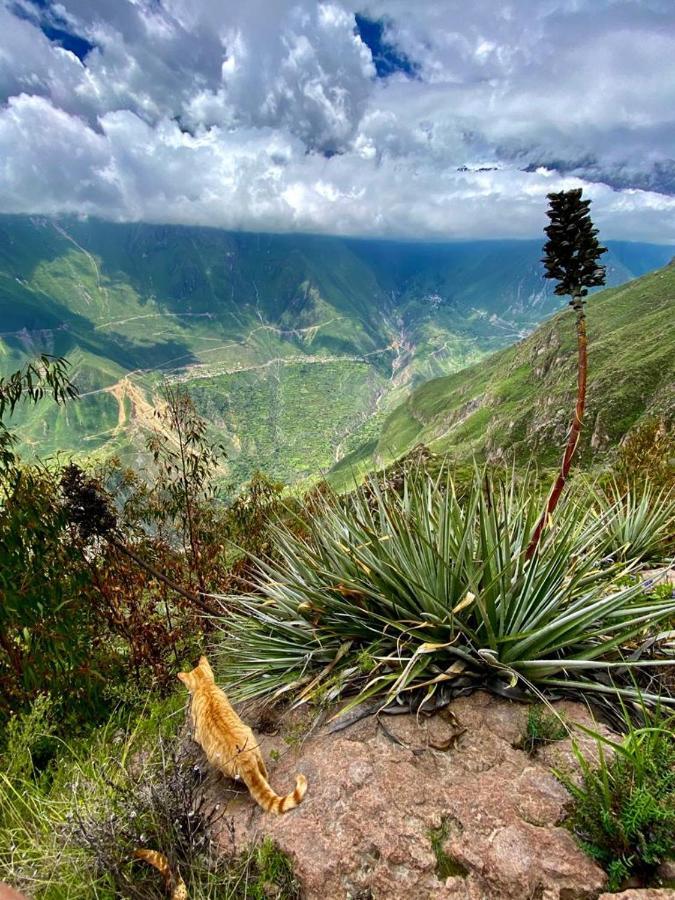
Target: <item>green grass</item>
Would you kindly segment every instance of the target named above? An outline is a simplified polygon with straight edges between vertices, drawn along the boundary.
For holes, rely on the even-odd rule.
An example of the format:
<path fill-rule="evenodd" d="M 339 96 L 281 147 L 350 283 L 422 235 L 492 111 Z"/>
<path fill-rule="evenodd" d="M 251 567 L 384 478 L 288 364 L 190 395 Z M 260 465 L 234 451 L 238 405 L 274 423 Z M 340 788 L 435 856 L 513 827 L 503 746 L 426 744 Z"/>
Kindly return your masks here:
<path fill-rule="evenodd" d="M 551 743 L 565 739 L 569 733 L 564 717 L 553 711 L 543 704 L 535 704 L 529 707 L 525 731 L 517 745 L 531 755 L 535 754 L 537 750 Z"/>
<path fill-rule="evenodd" d="M 636 727 L 628 714 L 624 715 L 626 735 L 621 742 L 611 741 L 597 734 L 599 761 L 596 767 L 589 763 L 575 744 L 575 752 L 581 771 L 581 782 L 565 773 L 557 773 L 573 797 L 574 804 L 568 820 L 568 825 L 588 854 L 605 868 L 608 874 L 610 891 L 619 891 L 627 878 L 637 876 L 643 884 L 650 881 L 659 863 L 675 856 L 675 717 L 660 709 L 646 717 L 645 727 Z"/>

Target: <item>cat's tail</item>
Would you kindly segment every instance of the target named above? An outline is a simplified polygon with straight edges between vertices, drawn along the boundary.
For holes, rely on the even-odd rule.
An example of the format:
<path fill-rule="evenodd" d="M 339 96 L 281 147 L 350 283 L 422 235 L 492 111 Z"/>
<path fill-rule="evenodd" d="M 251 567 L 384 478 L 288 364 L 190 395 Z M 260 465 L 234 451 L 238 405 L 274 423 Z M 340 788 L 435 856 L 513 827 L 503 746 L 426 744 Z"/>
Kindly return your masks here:
<path fill-rule="evenodd" d="M 293 792 L 285 796 L 276 794 L 260 771 L 256 770 L 247 774 L 247 785 L 252 796 L 261 807 L 267 811 L 277 814 L 282 814 L 298 806 L 302 800 L 307 790 L 307 781 L 304 775 L 300 774 L 296 775 L 296 785 Z"/>
<path fill-rule="evenodd" d="M 296 774 L 296 785 L 294 791 L 286 796 L 277 798 L 277 807 L 276 811 L 280 814 L 297 807 L 304 797 L 307 789 L 307 780 L 303 774 Z"/>
<path fill-rule="evenodd" d="M 166 890 L 170 893 L 171 900 L 188 900 L 187 888 L 182 878 L 172 872 L 169 862 L 166 856 L 158 851 L 147 849 L 136 849 L 133 853 L 134 858 L 143 860 L 158 870 L 164 878 Z"/>

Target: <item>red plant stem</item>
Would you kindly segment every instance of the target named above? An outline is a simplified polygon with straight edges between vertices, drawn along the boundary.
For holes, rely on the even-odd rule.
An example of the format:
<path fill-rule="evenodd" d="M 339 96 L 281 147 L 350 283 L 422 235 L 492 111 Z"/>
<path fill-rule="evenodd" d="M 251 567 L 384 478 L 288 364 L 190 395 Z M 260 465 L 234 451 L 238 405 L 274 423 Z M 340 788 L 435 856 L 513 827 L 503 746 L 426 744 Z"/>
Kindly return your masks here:
<path fill-rule="evenodd" d="M 136 554 L 125 545 L 111 536 L 107 536 L 107 540 L 117 549 L 121 552 L 125 554 L 137 564 L 146 570 L 153 576 L 176 592 L 196 605 L 203 611 L 212 616 L 215 610 L 206 601 L 201 594 L 196 594 L 186 590 L 170 579 L 149 563 Z"/>
<path fill-rule="evenodd" d="M 585 407 L 587 376 L 587 342 L 585 314 L 582 299 L 576 296 L 572 304 L 577 316 L 576 323 L 578 351 L 578 372 L 577 399 L 574 417 L 571 424 L 567 443 L 560 470 L 547 501 L 546 507 L 537 525 L 526 551 L 526 559 L 531 559 L 539 544 L 543 530 L 549 520 L 557 505 L 569 474 L 572 460 L 578 445 L 583 419 Z"/>

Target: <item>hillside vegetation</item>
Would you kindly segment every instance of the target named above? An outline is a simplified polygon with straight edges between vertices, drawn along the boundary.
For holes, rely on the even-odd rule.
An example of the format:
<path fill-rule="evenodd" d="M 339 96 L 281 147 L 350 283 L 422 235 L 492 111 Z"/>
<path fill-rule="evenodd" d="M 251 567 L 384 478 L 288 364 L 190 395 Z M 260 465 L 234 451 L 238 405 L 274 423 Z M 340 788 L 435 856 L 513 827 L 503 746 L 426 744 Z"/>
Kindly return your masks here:
<path fill-rule="evenodd" d="M 388 416 L 377 438 L 362 446 L 332 471 L 331 480 L 345 485 L 361 472 L 389 462 L 421 443 L 460 462 L 482 455 L 493 461 L 506 461 L 513 454 L 525 461 L 532 453 L 543 466 L 556 465 L 569 423 L 576 383 L 576 349 L 573 313 L 567 309 L 541 325 L 528 339 L 456 374 L 434 379 L 417 389 Z M 608 289 L 592 297 L 587 307 L 589 344 L 589 380 L 586 418 L 576 463 L 587 463 L 611 452 L 635 425 L 649 417 L 672 421 L 675 411 L 675 331 L 671 325 L 675 308 L 675 265 L 670 265 L 618 288 Z"/>
<path fill-rule="evenodd" d="M 469 242 L 444 245 L 406 244 L 312 236 L 235 234 L 204 228 L 117 224 L 71 219 L 57 220 L 0 216 L 0 374 L 11 372 L 42 351 L 67 356 L 82 399 L 64 409 L 49 405 L 20 412 L 15 424 L 24 456 L 76 450 L 79 455 L 120 453 L 130 461 L 143 462 L 145 439 L 159 401 L 162 378 L 187 384 L 214 437 L 227 447 L 227 477 L 240 484 L 258 467 L 287 482 L 319 474 L 377 435 L 384 419 L 411 387 L 431 378 L 456 371 L 519 339 L 560 306 L 541 276 L 538 241 Z M 666 261 L 669 249 L 651 245 L 618 243 L 607 256 L 610 283 L 621 283 Z"/>

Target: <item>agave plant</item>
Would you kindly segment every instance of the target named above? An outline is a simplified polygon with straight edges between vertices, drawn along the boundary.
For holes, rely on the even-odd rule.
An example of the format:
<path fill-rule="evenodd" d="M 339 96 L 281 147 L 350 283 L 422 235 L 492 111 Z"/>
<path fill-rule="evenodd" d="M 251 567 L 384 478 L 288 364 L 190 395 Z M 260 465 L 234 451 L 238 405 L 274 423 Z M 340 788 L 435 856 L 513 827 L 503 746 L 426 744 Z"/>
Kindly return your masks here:
<path fill-rule="evenodd" d="M 254 594 L 224 598 L 230 612 L 223 628 L 220 664 L 233 692 L 243 698 L 302 690 L 302 697 L 330 686 L 333 694 L 352 692 L 356 702 L 377 694 L 387 703 L 416 688 L 429 698 L 442 686 L 488 686 L 500 691 L 517 684 L 536 691 L 559 687 L 607 692 L 610 670 L 642 665 L 622 659 L 621 648 L 648 626 L 675 614 L 675 600 L 646 601 L 640 585 L 614 590 L 608 586 L 616 568 L 608 570 L 599 564 L 602 553 L 597 536 L 589 526 L 590 506 L 570 501 L 563 504 L 554 525 L 545 531 L 536 555 L 528 560 L 525 553 L 540 506 L 529 479 L 498 482 L 478 472 L 470 489 L 460 500 L 447 471 L 436 478 L 409 472 L 400 492 L 383 489 L 374 482 L 343 501 L 326 500 L 304 539 L 281 524 L 273 531 L 279 562 L 260 562 Z"/>
<path fill-rule="evenodd" d="M 646 560 L 652 559 L 661 560 L 675 552 L 675 495 L 665 488 L 657 491 L 647 481 L 642 485 L 632 485 L 623 491 L 614 480 L 607 490 L 595 492 L 595 509 L 593 513 L 593 525 L 603 546 L 604 552 L 619 560 L 635 559 Z"/>
<path fill-rule="evenodd" d="M 541 516 L 526 551 L 528 558 L 534 555 L 545 527 L 551 518 L 567 481 L 580 436 L 585 407 L 587 375 L 587 340 L 584 304 L 590 288 L 605 284 L 605 268 L 597 261 L 608 249 L 599 245 L 597 238 L 598 230 L 594 228 L 589 214 L 590 200 L 582 200 L 582 189 L 571 190 L 548 194 L 550 205 L 547 214 L 551 222 L 545 229 L 548 239 L 544 248 L 545 278 L 556 280 L 555 294 L 570 296 L 570 304 L 575 312 L 577 337 L 577 399 L 559 474 L 554 483 Z"/>

